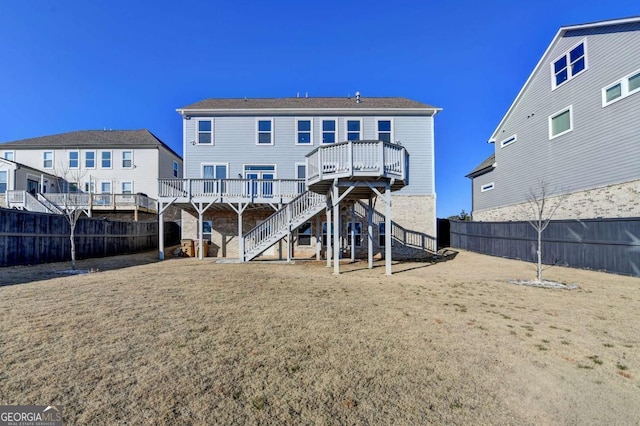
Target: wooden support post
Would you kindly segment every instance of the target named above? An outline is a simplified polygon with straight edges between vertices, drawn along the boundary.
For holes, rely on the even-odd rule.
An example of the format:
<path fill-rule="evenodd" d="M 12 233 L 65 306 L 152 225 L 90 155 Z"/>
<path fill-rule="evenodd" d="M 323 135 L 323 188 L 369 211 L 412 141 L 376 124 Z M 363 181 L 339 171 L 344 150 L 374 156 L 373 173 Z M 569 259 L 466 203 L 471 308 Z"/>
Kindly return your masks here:
<path fill-rule="evenodd" d="M 392 249 L 391 245 L 392 239 L 391 207 L 391 193 L 390 184 L 388 183 L 386 184 L 385 195 L 386 211 L 385 216 L 385 261 L 386 275 L 392 275 Z"/>
<path fill-rule="evenodd" d="M 159 241 L 158 239 L 159 247 L 159 258 L 160 260 L 164 260 L 164 220 L 163 207 L 161 202 L 158 203 L 160 213 L 159 214 L 158 218 L 159 222 Z"/>
<path fill-rule="evenodd" d="M 199 251 L 198 258 L 202 261 L 204 257 L 203 252 L 204 254 L 203 245 L 203 237 L 202 233 L 203 227 L 203 207 L 202 203 L 199 203 L 198 213 L 199 215 L 199 219 L 198 223 L 199 223 L 198 233 Z"/>
<path fill-rule="evenodd" d="M 319 261 L 321 260 L 322 237 L 321 221 L 320 216 L 321 215 L 317 215 L 316 218 L 315 230 L 316 238 L 316 260 Z"/>
<path fill-rule="evenodd" d="M 355 207 L 355 203 L 351 203 L 350 215 L 351 229 L 350 235 L 351 251 L 351 262 L 355 262 Z"/>
<path fill-rule="evenodd" d="M 326 249 L 326 253 L 327 267 L 331 267 L 332 251 L 332 225 L 333 227 L 332 218 L 332 206 L 330 201 L 329 194 L 327 197 L 326 220 L 326 230 L 327 234 Z"/>
<path fill-rule="evenodd" d="M 238 228 L 239 258 L 240 262 L 245 262 L 245 252 L 243 232 L 243 226 L 242 222 L 243 218 L 243 213 L 244 209 L 243 208 L 242 203 L 238 203 L 238 208 L 237 212 L 238 218 Z"/>
<path fill-rule="evenodd" d="M 371 269 L 373 268 L 373 198 L 370 197 L 368 201 L 367 216 L 367 221 L 368 225 L 367 228 L 368 250 L 368 268 Z"/>
<path fill-rule="evenodd" d="M 334 275 L 339 275 L 340 245 L 340 238 L 341 230 L 340 225 L 339 196 L 339 188 L 336 181 L 333 185 L 333 219 L 334 223 L 333 230 L 333 248 L 334 270 Z"/>

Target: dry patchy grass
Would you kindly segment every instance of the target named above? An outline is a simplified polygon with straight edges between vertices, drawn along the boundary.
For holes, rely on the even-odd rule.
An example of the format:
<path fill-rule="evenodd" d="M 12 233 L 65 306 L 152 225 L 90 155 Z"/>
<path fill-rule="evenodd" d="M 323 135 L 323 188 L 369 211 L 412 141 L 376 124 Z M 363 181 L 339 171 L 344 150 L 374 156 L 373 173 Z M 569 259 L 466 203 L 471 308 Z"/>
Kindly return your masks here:
<path fill-rule="evenodd" d="M 210 260 L 172 259 L 156 264 L 152 253 L 124 257 L 81 261 L 78 267 L 100 271 L 76 276 L 55 276 L 52 271 L 69 268 L 67 264 L 0 269 L 0 324 L 0 404 L 63 404 L 68 424 L 432 424 L 637 424 L 640 420 L 640 279 L 564 268 L 551 268 L 544 278 L 580 285 L 581 290 L 553 290 L 512 285 L 506 279 L 529 278 L 535 274 L 534 265 L 462 252 L 453 261 L 436 264 L 402 263 L 394 265 L 395 276 L 385 277 L 383 267 L 367 270 L 366 263 L 344 264 L 342 276 L 334 276 L 324 263 L 304 262 L 288 265 L 263 263 L 215 264 Z"/>

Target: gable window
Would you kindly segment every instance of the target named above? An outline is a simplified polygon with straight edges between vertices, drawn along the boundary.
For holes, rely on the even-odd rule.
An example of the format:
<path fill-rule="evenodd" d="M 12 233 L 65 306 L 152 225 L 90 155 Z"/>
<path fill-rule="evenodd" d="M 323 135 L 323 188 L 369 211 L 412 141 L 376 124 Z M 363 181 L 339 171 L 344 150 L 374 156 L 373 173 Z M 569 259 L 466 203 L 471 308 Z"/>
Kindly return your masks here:
<path fill-rule="evenodd" d="M 47 151 L 43 152 L 43 168 L 48 169 L 52 169 L 53 167 L 53 152 L 51 151 Z"/>
<path fill-rule="evenodd" d="M 85 168 L 95 168 L 95 151 L 85 151 L 84 155 L 85 159 Z"/>
<path fill-rule="evenodd" d="M 549 140 L 565 134 L 573 130 L 572 106 L 571 106 L 558 112 L 554 114 L 549 117 Z"/>
<path fill-rule="evenodd" d="M 322 120 L 322 143 L 336 143 L 336 120 L 328 119 L 330 120 Z"/>
<path fill-rule="evenodd" d="M 72 169 L 78 169 L 79 167 L 79 152 L 77 151 L 70 151 L 69 154 L 69 168 Z"/>
<path fill-rule="evenodd" d="M 377 139 L 381 141 L 388 142 L 392 142 L 392 124 L 391 120 L 377 120 L 377 135 L 378 135 Z"/>
<path fill-rule="evenodd" d="M 619 100 L 638 92 L 640 92 L 640 70 L 639 70 L 621 79 L 602 89 L 602 102 L 604 107 Z"/>
<path fill-rule="evenodd" d="M 346 124 L 347 132 L 347 141 L 354 141 L 361 140 L 361 129 L 362 125 L 361 120 L 347 120 L 347 126 Z"/>
<path fill-rule="evenodd" d="M 494 182 L 492 182 L 481 186 L 481 192 L 484 192 L 489 191 L 494 189 Z"/>
<path fill-rule="evenodd" d="M 298 239 L 298 246 L 311 246 L 312 228 L 310 222 L 306 222 L 301 225 L 298 229 L 297 233 Z"/>
<path fill-rule="evenodd" d="M 111 151 L 102 151 L 101 154 L 101 167 L 104 168 L 111 168 Z"/>
<path fill-rule="evenodd" d="M 259 145 L 273 145 L 273 119 L 258 119 L 257 122 L 257 138 L 256 143 Z"/>
<path fill-rule="evenodd" d="M 517 141 L 517 135 L 514 135 L 502 141 L 501 142 L 501 147 L 504 147 L 509 145 Z"/>
<path fill-rule="evenodd" d="M 178 176 L 179 178 L 179 165 L 177 161 L 173 161 L 173 177 L 177 178 Z"/>
<path fill-rule="evenodd" d="M 7 171 L 0 171 L 0 193 L 4 193 L 7 191 L 8 183 L 8 175 Z"/>
<path fill-rule="evenodd" d="M 12 151 L 5 151 L 3 155 L 3 157 L 5 160 L 14 161 L 14 152 Z"/>
<path fill-rule="evenodd" d="M 198 128 L 197 139 L 197 144 L 213 144 L 213 131 L 212 120 L 198 120 L 197 123 Z"/>
<path fill-rule="evenodd" d="M 586 58 L 585 43 L 582 42 L 570 50 L 552 63 L 552 69 L 554 74 L 553 87 L 554 89 L 564 83 L 572 79 L 586 69 Z"/>
<path fill-rule="evenodd" d="M 296 127 L 297 135 L 296 144 L 313 144 L 312 137 L 312 119 L 296 119 Z"/>
<path fill-rule="evenodd" d="M 125 168 L 131 168 L 133 167 L 132 158 L 132 151 L 123 151 L 122 154 L 122 167 Z"/>

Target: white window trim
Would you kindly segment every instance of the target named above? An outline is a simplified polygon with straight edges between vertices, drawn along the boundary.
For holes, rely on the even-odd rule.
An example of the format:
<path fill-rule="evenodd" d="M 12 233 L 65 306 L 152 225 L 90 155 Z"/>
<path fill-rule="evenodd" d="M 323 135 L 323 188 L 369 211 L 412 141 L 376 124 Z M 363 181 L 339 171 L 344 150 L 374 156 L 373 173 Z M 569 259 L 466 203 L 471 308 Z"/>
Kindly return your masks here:
<path fill-rule="evenodd" d="M 97 167 L 97 155 L 96 151 L 92 150 L 86 150 L 88 151 L 83 151 L 82 161 L 83 161 L 85 170 L 86 169 L 96 169 Z M 87 161 L 86 154 L 89 153 L 93 153 L 94 155 L 94 166 L 92 167 L 88 167 L 87 165 Z"/>
<path fill-rule="evenodd" d="M 201 118 L 203 119 L 196 119 L 195 122 L 195 145 L 215 145 L 215 140 L 214 136 L 215 134 L 214 129 L 215 131 L 214 125 L 215 123 L 213 118 L 205 118 L 207 119 Z M 199 140 L 199 134 L 201 133 L 199 130 L 199 123 L 202 122 L 210 122 L 211 124 L 211 128 L 210 135 L 211 133 L 210 143 L 201 143 Z"/>
<path fill-rule="evenodd" d="M 500 142 L 500 147 L 502 148 L 511 145 L 517 141 L 517 134 L 515 134 L 505 139 Z"/>
<path fill-rule="evenodd" d="M 554 139 L 573 131 L 574 126 L 574 122 L 572 105 L 568 105 L 570 106 L 564 108 L 549 116 L 548 120 L 548 124 L 549 140 Z M 555 135 L 552 135 L 552 119 L 569 110 L 570 125 L 569 129 L 566 130 Z"/>
<path fill-rule="evenodd" d="M 179 178 L 180 171 L 179 164 L 177 161 L 173 160 L 172 169 L 172 176 L 175 178 Z"/>
<path fill-rule="evenodd" d="M 108 170 L 113 169 L 113 152 L 110 150 L 101 150 L 99 155 L 100 169 L 103 169 Z M 110 166 L 108 167 L 104 167 L 102 164 L 103 159 L 102 158 L 102 153 L 104 153 L 105 152 L 109 152 L 110 154 Z"/>
<path fill-rule="evenodd" d="M 390 121 L 390 143 L 395 143 L 394 121 L 395 120 L 391 117 L 378 117 L 375 121 L 375 133 L 376 139 L 380 140 L 379 139 L 379 135 L 380 131 L 379 130 L 378 123 L 381 121 Z"/>
<path fill-rule="evenodd" d="M 7 191 L 10 190 L 11 190 L 11 177 L 12 173 L 9 173 L 9 170 L 3 169 L 4 170 L 0 170 L 0 172 L 4 172 L 6 177 L 6 187 Z M 3 192 L 0 192 L 0 194 L 3 194 Z"/>
<path fill-rule="evenodd" d="M 363 140 L 363 120 L 362 118 L 356 119 L 358 118 L 345 118 L 344 121 L 344 140 L 348 142 L 348 133 L 350 133 L 348 130 L 348 122 L 351 121 L 358 121 L 360 122 L 360 126 L 359 137 L 357 140 Z M 376 134 L 377 132 L 377 127 L 376 129 Z"/>
<path fill-rule="evenodd" d="M 129 170 L 129 169 L 133 169 L 135 168 L 134 161 L 134 151 L 132 150 L 123 150 L 121 156 L 121 168 Z M 124 156 L 126 152 L 131 152 L 131 166 L 128 167 L 124 166 L 124 162 L 125 160 Z"/>
<path fill-rule="evenodd" d="M 103 194 L 112 194 L 113 188 L 113 183 L 109 180 L 104 180 L 100 181 L 100 193 Z M 105 183 L 109 185 L 109 192 L 103 192 L 103 186 Z"/>
<path fill-rule="evenodd" d="M 69 150 L 68 152 L 67 150 L 67 155 L 68 165 L 70 170 L 77 170 L 81 168 L 81 162 L 82 160 L 81 155 L 79 150 Z M 77 154 L 77 158 L 78 166 L 76 167 L 72 167 L 71 164 L 71 156 L 72 152 Z"/>
<path fill-rule="evenodd" d="M 3 154 L 2 158 L 8 161 L 12 161 L 15 162 L 15 151 L 11 150 L 7 150 L 9 151 L 4 151 Z M 13 158 L 10 160 L 7 159 L 6 156 L 9 152 Z"/>
<path fill-rule="evenodd" d="M 274 124 L 274 119 L 272 118 L 256 118 L 255 125 L 255 133 L 256 137 L 255 142 L 257 146 L 273 146 L 274 144 L 275 137 L 274 136 L 275 129 Z M 261 121 L 270 121 L 271 123 L 270 139 L 270 143 L 259 143 L 259 133 L 260 135 L 259 126 L 259 122 Z M 296 132 L 296 138 L 297 136 L 297 130 Z"/>
<path fill-rule="evenodd" d="M 307 165 L 306 162 L 297 162 L 295 163 L 294 164 L 294 179 L 300 179 L 298 176 L 298 167 L 301 166 L 305 166 L 305 179 L 306 177 L 306 169 Z"/>
<path fill-rule="evenodd" d="M 277 179 L 277 164 L 271 163 L 257 163 L 254 162 L 250 163 L 243 163 L 242 166 L 242 172 L 245 179 L 246 179 L 246 173 L 248 172 L 250 173 L 255 171 L 248 170 L 250 171 L 245 170 L 246 166 L 273 166 L 274 170 L 273 171 L 274 176 L 273 180 Z M 258 172 L 265 172 L 269 172 L 265 170 L 257 171 Z"/>
<path fill-rule="evenodd" d="M 612 83 L 606 86 L 602 90 L 602 108 L 617 102 L 627 97 L 640 92 L 640 87 L 633 90 L 629 92 L 629 82 L 630 78 L 640 74 L 640 69 L 635 71 Z M 611 88 L 619 84 L 621 85 L 621 95 L 617 98 L 607 102 L 606 97 L 606 91 Z"/>
<path fill-rule="evenodd" d="M 495 185 L 494 181 L 489 183 L 485 184 L 481 186 L 481 192 L 486 192 L 494 189 Z"/>
<path fill-rule="evenodd" d="M 585 38 L 575 44 L 569 48 L 565 50 L 563 54 L 558 56 L 550 62 L 551 77 L 552 87 L 552 91 L 559 87 L 563 86 L 574 78 L 578 76 L 587 71 L 588 67 L 588 56 L 587 39 Z M 576 74 L 569 75 L 570 68 L 571 64 L 569 56 L 570 52 L 581 44 L 584 44 L 584 59 L 585 65 L 584 69 Z M 556 84 L 556 75 L 554 67 L 555 63 L 563 57 L 564 55 L 567 59 L 567 63 L 568 73 L 567 80 L 557 85 Z"/>
<path fill-rule="evenodd" d="M 42 161 L 43 169 L 47 169 L 49 170 L 54 168 L 55 162 L 55 155 L 54 151 L 43 151 L 42 156 Z M 48 167 L 45 165 L 45 161 L 47 161 L 45 155 L 45 154 L 50 153 L 51 153 L 51 165 L 52 166 Z"/>
<path fill-rule="evenodd" d="M 218 166 L 225 166 L 226 168 L 226 176 L 223 178 L 212 178 L 215 179 L 229 179 L 229 174 L 230 172 L 229 167 L 229 163 L 219 162 L 201 162 L 200 169 L 200 174 L 202 179 L 206 179 L 204 177 L 204 167 L 207 166 L 213 166 L 214 168 L 214 173 L 215 171 L 215 167 Z M 209 179 L 211 178 L 206 178 Z"/>
<path fill-rule="evenodd" d="M 329 145 L 340 142 L 339 141 L 338 134 L 338 119 L 334 117 L 322 117 L 320 120 L 320 140 L 319 144 L 324 145 Z M 323 122 L 326 121 L 333 121 L 335 125 L 335 130 L 333 131 L 334 135 L 334 142 L 324 142 L 323 138 L 324 136 L 325 131 L 323 129 Z"/>
<path fill-rule="evenodd" d="M 313 118 L 309 117 L 300 117 L 295 119 L 295 145 L 304 146 L 310 146 L 314 145 L 314 122 Z M 310 142 L 308 143 L 299 143 L 298 140 L 298 132 L 299 134 L 298 126 L 298 122 L 300 121 L 310 121 Z"/>

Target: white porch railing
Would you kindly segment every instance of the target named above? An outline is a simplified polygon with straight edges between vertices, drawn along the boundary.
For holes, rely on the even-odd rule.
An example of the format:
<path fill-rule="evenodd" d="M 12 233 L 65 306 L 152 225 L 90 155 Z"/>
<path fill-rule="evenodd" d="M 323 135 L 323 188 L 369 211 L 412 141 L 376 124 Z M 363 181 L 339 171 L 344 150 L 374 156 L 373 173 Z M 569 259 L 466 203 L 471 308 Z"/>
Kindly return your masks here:
<path fill-rule="evenodd" d="M 381 141 L 350 141 L 318 147 L 307 155 L 307 186 L 319 181 L 338 177 L 357 176 L 383 177 L 401 179 L 406 179 L 406 166 L 408 155 L 405 148 L 400 145 Z"/>
<path fill-rule="evenodd" d="M 21 209 L 29 211 L 39 212 L 44 213 L 52 213 L 52 210 L 48 208 L 36 198 L 28 192 L 23 190 L 8 190 L 7 193 L 7 203 L 8 207 Z"/>
<path fill-rule="evenodd" d="M 251 202 L 262 201 L 266 202 L 283 200 L 287 201 L 296 197 L 305 191 L 305 181 L 301 179 L 159 179 L 159 197 L 168 198 L 218 198 L 230 200 Z"/>
<path fill-rule="evenodd" d="M 321 211 L 326 207 L 326 196 L 307 191 L 302 194 L 276 212 L 263 222 L 245 234 L 244 239 L 244 260 L 249 261 L 307 221 Z"/>

